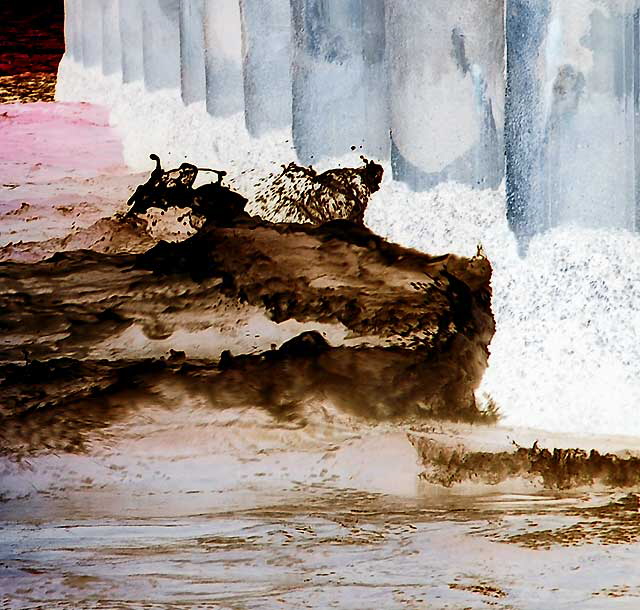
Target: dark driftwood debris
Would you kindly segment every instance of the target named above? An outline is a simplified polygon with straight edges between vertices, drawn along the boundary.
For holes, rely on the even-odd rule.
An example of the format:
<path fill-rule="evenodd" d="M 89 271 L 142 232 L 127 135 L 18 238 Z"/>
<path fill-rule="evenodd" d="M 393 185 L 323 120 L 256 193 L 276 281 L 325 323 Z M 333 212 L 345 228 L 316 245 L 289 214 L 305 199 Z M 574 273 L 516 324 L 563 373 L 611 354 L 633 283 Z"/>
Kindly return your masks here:
<path fill-rule="evenodd" d="M 244 213 L 238 194 L 218 190 L 207 200 L 207 223 L 196 235 L 180 243 L 161 243 L 142 255 L 109 255 L 86 251 L 63 253 L 36 264 L 5 263 L 0 266 L 0 319 L 5 335 L 21 337 L 0 349 L 0 389 L 5 417 L 20 417 L 23 432 L 26 418 L 44 417 L 50 425 L 75 409 L 76 422 L 87 420 L 87 428 L 125 413 L 132 403 L 131 392 L 159 395 L 163 379 L 185 380 L 188 391 L 205 393 L 213 407 L 244 405 L 262 406 L 278 417 L 293 418 L 302 404 L 312 398 L 328 398 L 341 409 L 371 419 L 417 416 L 470 421 L 483 420 L 473 396 L 487 364 L 488 346 L 494 331 L 490 291 L 491 266 L 483 256 L 468 259 L 451 256 L 433 257 L 389 243 L 362 226 L 343 220 L 316 226 L 297 224 L 273 224 Z M 208 328 L 223 314 L 241 324 L 250 311 L 261 310 L 276 323 L 294 319 L 301 323 L 320 322 L 341 327 L 348 340 L 342 344 L 331 344 L 317 332 L 306 332 L 272 351 L 248 355 L 225 353 L 216 361 L 189 360 L 178 355 L 165 361 L 92 361 L 91 348 L 137 323 L 152 338 L 168 338 L 178 329 Z"/>

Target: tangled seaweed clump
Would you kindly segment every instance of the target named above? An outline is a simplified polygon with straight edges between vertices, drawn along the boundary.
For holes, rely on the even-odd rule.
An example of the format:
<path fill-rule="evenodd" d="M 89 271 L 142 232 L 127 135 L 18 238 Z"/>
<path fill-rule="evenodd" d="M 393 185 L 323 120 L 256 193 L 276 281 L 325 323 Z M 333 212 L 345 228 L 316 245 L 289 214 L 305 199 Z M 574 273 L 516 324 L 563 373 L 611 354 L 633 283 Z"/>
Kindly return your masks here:
<path fill-rule="evenodd" d="M 243 215 L 247 199 L 221 183 L 227 171 L 198 167 L 189 163 L 183 163 L 176 169 L 164 170 L 157 155 L 153 154 L 149 156 L 156 164 L 147 182 L 139 186 L 128 201 L 129 209 L 126 216 L 145 214 L 153 208 L 165 211 L 171 208 L 187 209 L 186 215 L 192 214 L 204 221 L 220 224 L 227 223 Z M 200 172 L 208 172 L 216 174 L 217 180 L 194 189 L 194 184 Z"/>
<path fill-rule="evenodd" d="M 283 167 L 282 172 L 267 179 L 252 203 L 261 217 L 272 222 L 306 223 L 318 225 L 333 220 L 347 220 L 360 225 L 364 225 L 364 215 L 371 195 L 379 190 L 384 171 L 382 166 L 361 156 L 364 165 L 356 168 L 338 168 L 319 173 L 312 167 L 304 167 L 292 162 Z"/>
<path fill-rule="evenodd" d="M 594 449 L 588 452 L 582 449 L 553 449 L 539 448 L 536 442 L 531 448 L 518 447 L 515 452 L 476 452 L 461 448 L 444 447 L 428 439 L 412 436 L 411 440 L 427 469 L 421 475 L 425 481 L 449 487 L 467 481 L 473 481 L 495 485 L 509 479 L 522 478 L 532 481 L 541 481 L 543 486 L 548 489 L 563 490 L 600 484 L 610 487 L 625 488 L 640 486 L 640 456 L 621 457 L 613 453 L 602 454 Z"/>

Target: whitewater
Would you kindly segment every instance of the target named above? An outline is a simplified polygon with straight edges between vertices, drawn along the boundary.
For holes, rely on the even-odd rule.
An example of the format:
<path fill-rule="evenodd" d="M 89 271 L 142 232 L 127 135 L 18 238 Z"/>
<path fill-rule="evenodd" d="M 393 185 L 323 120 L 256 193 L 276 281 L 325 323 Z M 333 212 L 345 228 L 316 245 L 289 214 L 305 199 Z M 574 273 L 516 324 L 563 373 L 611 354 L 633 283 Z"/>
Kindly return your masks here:
<path fill-rule="evenodd" d="M 498 330 L 491 344 L 490 364 L 478 393 L 479 401 L 498 405 L 503 426 L 582 435 L 640 436 L 640 418 L 636 417 L 640 395 L 640 318 L 636 305 L 640 300 L 640 273 L 635 262 L 640 254 L 640 236 L 624 230 L 586 228 L 565 224 L 533 237 L 524 258 L 518 254 L 518 244 L 507 223 L 504 188 L 480 191 L 455 183 L 443 184 L 428 192 L 413 192 L 403 184 L 393 181 L 387 164 L 383 186 L 371 199 L 365 218 L 368 227 L 391 241 L 432 254 L 451 253 L 472 257 L 480 244 L 493 265 L 493 308 Z M 149 152 L 160 152 L 166 167 L 187 160 L 195 164 L 226 169 L 230 185 L 250 199 L 248 212 L 261 213 L 252 201 L 282 164 L 295 159 L 290 130 L 275 130 L 258 139 L 248 136 L 242 114 L 221 118 L 209 116 L 203 102 L 185 106 L 177 90 L 146 92 L 140 83 L 122 84 L 118 77 L 105 77 L 99 69 L 86 69 L 65 56 L 60 66 L 56 98 L 60 101 L 87 101 L 110 108 L 110 121 L 122 139 L 126 164 L 134 171 L 150 170 Z M 319 160 L 314 166 L 319 170 L 359 163 L 358 149 L 340 158 Z"/>

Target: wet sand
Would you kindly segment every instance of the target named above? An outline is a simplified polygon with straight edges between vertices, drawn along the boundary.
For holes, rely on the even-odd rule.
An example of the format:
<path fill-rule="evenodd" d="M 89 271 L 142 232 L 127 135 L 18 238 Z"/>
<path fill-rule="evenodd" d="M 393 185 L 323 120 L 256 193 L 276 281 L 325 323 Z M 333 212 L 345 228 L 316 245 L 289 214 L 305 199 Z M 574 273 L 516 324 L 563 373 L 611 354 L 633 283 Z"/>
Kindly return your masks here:
<path fill-rule="evenodd" d="M 227 422 L 196 422 L 193 414 L 182 412 L 179 420 L 129 425 L 130 436 L 81 456 L 59 455 L 28 459 L 20 465 L 4 463 L 3 488 L 13 490 L 0 506 L 3 544 L 0 554 L 5 602 L 11 608 L 43 607 L 70 608 L 328 608 L 636 608 L 638 601 L 637 574 L 640 528 L 637 494 L 572 490 L 563 493 L 534 488 L 508 493 L 478 489 L 448 489 L 418 483 L 415 459 L 400 430 L 360 428 L 340 433 L 323 426 L 321 438 L 312 438 L 313 425 L 299 431 L 276 429 L 253 413 L 227 414 Z"/>

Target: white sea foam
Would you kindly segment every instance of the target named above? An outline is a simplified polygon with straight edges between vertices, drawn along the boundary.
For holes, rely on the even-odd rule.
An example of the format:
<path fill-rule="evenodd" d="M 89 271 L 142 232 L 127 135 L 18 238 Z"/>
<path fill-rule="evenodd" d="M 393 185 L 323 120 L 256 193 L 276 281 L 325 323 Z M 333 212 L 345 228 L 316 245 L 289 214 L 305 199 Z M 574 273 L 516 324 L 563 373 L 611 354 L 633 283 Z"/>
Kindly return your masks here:
<path fill-rule="evenodd" d="M 494 267 L 493 288 L 497 331 L 491 346 L 490 364 L 479 394 L 489 394 L 499 405 L 505 424 L 574 433 L 640 435 L 640 418 L 636 417 L 640 400 L 640 270 L 635 262 L 640 255 L 640 237 L 629 232 L 587 229 L 565 226 L 535 237 L 525 258 L 518 258 L 515 240 L 507 225 L 503 192 L 475 192 L 459 185 L 445 185 L 431 193 L 412 193 L 400 185 L 389 183 L 374 199 L 365 218 L 370 227 L 394 241 L 429 252 L 453 252 L 472 255 L 477 243 L 482 243 Z"/>
<path fill-rule="evenodd" d="M 526 258 L 518 257 L 516 243 L 506 221 L 504 191 L 475 191 L 457 184 L 443 185 L 429 193 L 416 193 L 389 179 L 389 171 L 382 188 L 372 199 L 365 220 L 372 229 L 395 242 L 432 253 L 452 252 L 472 256 L 481 242 L 494 267 L 493 287 L 497 332 L 491 346 L 490 365 L 479 393 L 489 395 L 499 404 L 504 424 L 576 433 L 640 435 L 640 417 L 635 417 L 640 401 L 640 271 L 635 261 L 640 260 L 640 236 L 623 231 L 598 230 L 564 226 L 533 238 Z M 188 159 L 196 164 L 227 169 L 234 186 L 250 196 L 260 181 L 294 157 L 289 131 L 276 131 L 258 140 L 249 138 L 240 115 L 225 119 L 210 117 L 201 103 L 184 107 L 177 90 L 146 94 L 140 84 L 121 85 L 63 59 L 59 72 L 58 100 L 84 100 L 111 106 L 111 119 L 123 138 L 125 161 L 135 169 L 149 168 L 148 153 L 159 152 L 168 165 Z M 356 161 L 353 155 L 339 160 L 326 160 L 320 167 Z"/>

